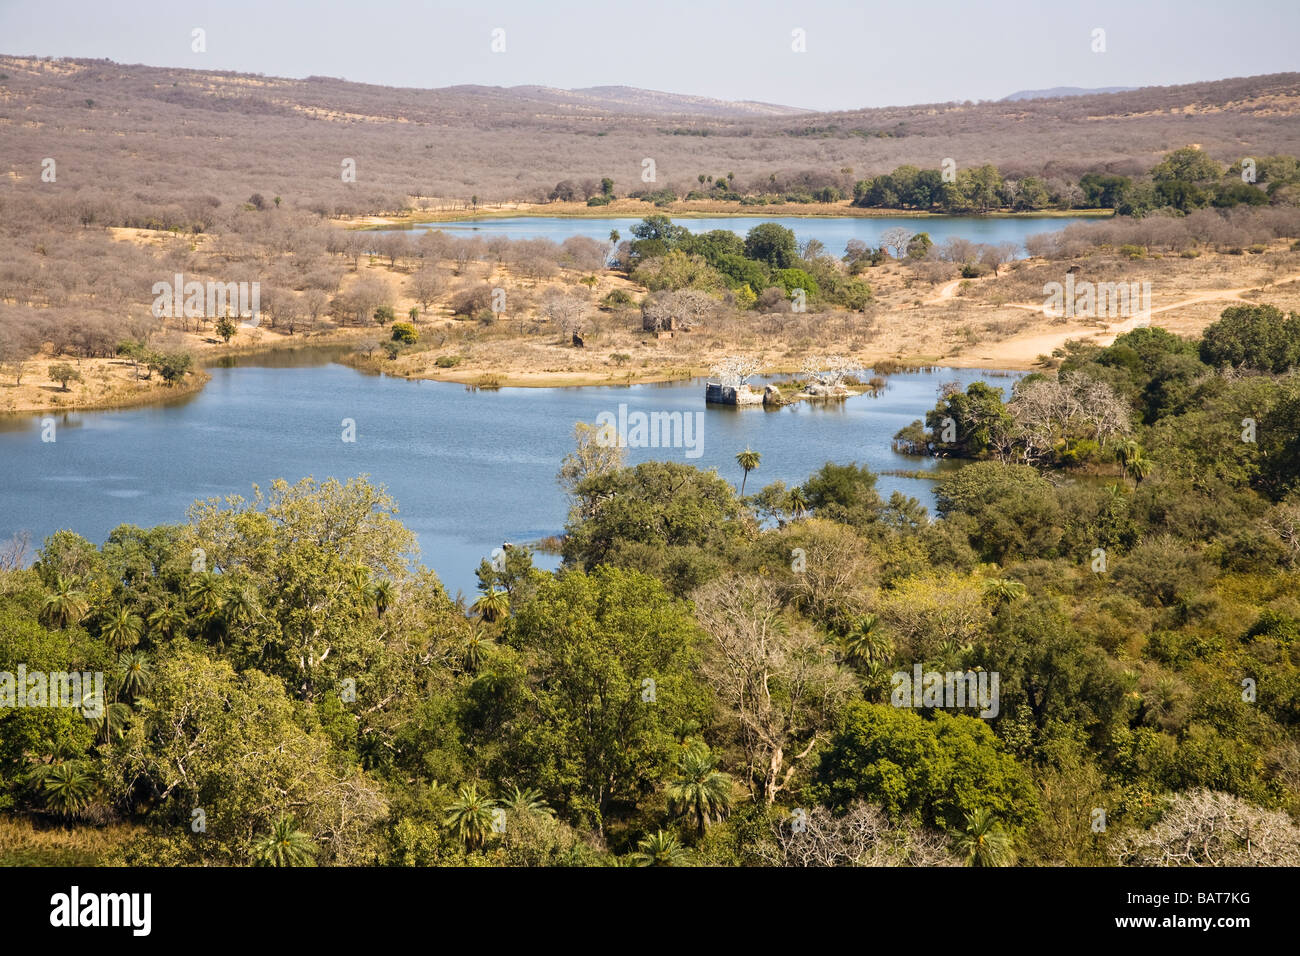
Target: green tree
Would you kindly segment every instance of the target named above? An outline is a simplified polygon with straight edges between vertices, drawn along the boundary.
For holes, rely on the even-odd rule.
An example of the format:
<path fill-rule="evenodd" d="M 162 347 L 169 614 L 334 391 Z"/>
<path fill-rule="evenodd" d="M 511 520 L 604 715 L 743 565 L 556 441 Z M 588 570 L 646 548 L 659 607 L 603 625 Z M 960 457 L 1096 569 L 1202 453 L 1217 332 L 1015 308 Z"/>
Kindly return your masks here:
<path fill-rule="evenodd" d="M 296 821 L 291 817 L 285 816 L 276 821 L 270 832 L 258 838 L 253 844 L 252 853 L 256 866 L 287 867 L 308 866 L 314 862 L 315 846 L 309 834 L 297 829 Z"/>
<path fill-rule="evenodd" d="M 672 598 L 656 580 L 638 572 L 603 566 L 589 574 L 573 571 L 539 581 L 534 595 L 517 609 L 507 628 L 506 642 L 532 661 L 525 685 L 519 689 L 520 709 L 509 721 L 514 736 L 508 749 L 513 772 L 527 773 L 551 794 L 558 794 L 569 811 L 590 818 L 599 828 L 612 801 L 632 800 L 659 784 L 674 744 L 671 729 L 682 718 L 697 716 L 702 699 L 691 666 L 699 631 L 687 605 Z"/>
<path fill-rule="evenodd" d="M 492 830 L 493 812 L 496 808 L 496 803 L 479 792 L 476 784 L 469 784 L 461 787 L 456 799 L 450 806 L 447 813 L 445 823 L 453 829 L 466 848 L 472 851 L 482 848 Z"/>
<path fill-rule="evenodd" d="M 78 371 L 72 366 L 66 363 L 59 363 L 50 367 L 49 372 L 51 380 L 58 381 L 61 385 L 63 391 L 69 391 L 68 384 L 71 381 L 80 382 L 84 380 Z"/>
<path fill-rule="evenodd" d="M 495 622 L 506 616 L 509 610 L 509 596 L 505 590 L 489 589 L 478 598 L 472 607 L 473 612 L 483 620 L 489 623 Z"/>
<path fill-rule="evenodd" d="M 642 867 L 660 866 L 668 867 L 685 865 L 689 858 L 689 852 L 682 846 L 676 836 L 659 830 L 654 834 L 643 838 L 638 844 L 638 851 L 631 856 L 635 866 Z"/>
<path fill-rule="evenodd" d="M 864 529 L 873 525 L 879 517 L 882 502 L 875 488 L 877 476 L 864 467 L 860 468 L 854 463 L 843 465 L 827 462 L 802 485 L 802 491 L 812 512 L 818 517 Z"/>
<path fill-rule="evenodd" d="M 750 230 L 746 235 L 744 249 L 746 257 L 762 262 L 774 269 L 785 269 L 792 268 L 798 259 L 796 238 L 793 231 L 776 223 L 761 223 Z"/>
<path fill-rule="evenodd" d="M 89 611 L 89 604 L 85 592 L 78 587 L 77 583 L 57 574 L 53 584 L 53 593 L 45 598 L 42 607 L 42 620 L 53 626 L 63 629 L 80 622 Z"/>
<path fill-rule="evenodd" d="M 1206 363 L 1215 367 L 1240 366 L 1266 372 L 1282 373 L 1292 366 L 1300 365 L 1300 313 L 1285 314 L 1275 307 L 1267 305 L 1245 305 L 1225 308 L 1219 320 L 1205 329 L 1200 343 L 1200 358 Z"/>
<path fill-rule="evenodd" d="M 939 483 L 936 493 L 937 512 L 966 530 L 973 546 L 986 560 L 1002 563 L 1012 560 L 1052 556 L 1059 544 L 1062 532 L 1060 506 L 1051 483 L 1030 466 L 988 461 L 969 464 Z"/>
<path fill-rule="evenodd" d="M 981 808 L 973 811 L 966 816 L 964 828 L 951 834 L 957 849 L 965 855 L 969 866 L 981 867 L 1013 865 L 1015 858 L 1013 839 L 991 811 Z"/>
<path fill-rule="evenodd" d="M 892 651 L 892 643 L 880 624 L 879 617 L 875 614 L 863 614 L 855 618 L 840 642 L 846 659 L 855 664 L 869 664 L 883 660 Z"/>
<path fill-rule="evenodd" d="M 745 485 L 749 473 L 759 467 L 761 459 L 760 454 L 747 447 L 746 449 L 735 456 L 738 464 L 741 467 L 744 474 L 740 491 L 740 495 L 743 496 Z"/>
<path fill-rule="evenodd" d="M 91 804 L 97 792 L 97 788 L 94 778 L 82 761 L 65 761 L 44 768 L 39 777 L 43 802 L 47 810 L 65 817 L 75 817 L 84 812 Z"/>
<path fill-rule="evenodd" d="M 152 680 L 152 666 L 148 657 L 142 652 L 123 653 L 119 658 L 117 671 L 119 686 L 123 692 L 130 697 L 139 697 L 148 691 Z"/>
<path fill-rule="evenodd" d="M 227 344 L 237 334 L 238 326 L 229 315 L 220 317 L 215 326 L 215 330 L 218 336 Z"/>
<path fill-rule="evenodd" d="M 727 814 L 732 804 L 733 783 L 730 776 L 717 770 L 717 760 L 704 744 L 696 743 L 678 756 L 677 771 L 667 787 L 667 794 L 670 811 L 682 815 L 689 815 L 694 818 L 698 834 L 703 836 L 708 825 Z"/>
<path fill-rule="evenodd" d="M 910 710 L 858 701 L 848 706 L 818 765 L 815 788 L 821 799 L 838 809 L 859 798 L 881 805 L 892 817 L 951 829 L 965 825 L 966 815 L 985 807 L 1016 828 L 1034 818 L 1037 804 L 1030 775 L 1002 747 L 983 719 L 939 711 L 928 721 Z"/>
<path fill-rule="evenodd" d="M 101 626 L 100 631 L 101 636 L 112 649 L 119 652 L 129 650 L 139 642 L 144 626 L 143 620 L 124 606 L 118 606 L 111 612 Z"/>

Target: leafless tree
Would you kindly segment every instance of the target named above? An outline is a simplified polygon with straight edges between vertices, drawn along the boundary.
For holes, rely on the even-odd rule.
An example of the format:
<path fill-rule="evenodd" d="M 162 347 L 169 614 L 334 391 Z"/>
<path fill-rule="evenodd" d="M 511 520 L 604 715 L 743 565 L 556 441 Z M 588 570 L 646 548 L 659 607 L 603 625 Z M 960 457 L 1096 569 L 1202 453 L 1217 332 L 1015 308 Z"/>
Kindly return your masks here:
<path fill-rule="evenodd" d="M 909 244 L 914 235 L 913 231 L 904 227 L 892 227 L 881 233 L 880 240 L 883 247 L 893 250 L 893 254 L 896 259 L 902 259 L 906 253 Z"/>
<path fill-rule="evenodd" d="M 773 842 L 765 846 L 767 860 L 774 865 L 798 867 L 889 866 L 933 867 L 962 865 L 962 859 L 953 852 L 945 835 L 934 829 L 892 823 L 878 806 L 855 800 L 842 815 L 837 815 L 825 807 L 798 808 L 788 817 L 774 821 L 771 828 Z"/>
<path fill-rule="evenodd" d="M 426 263 L 413 274 L 410 284 L 411 295 L 421 306 L 423 312 L 427 312 L 431 304 L 442 295 L 446 287 L 446 280 L 441 271 L 434 265 Z"/>
<path fill-rule="evenodd" d="M 767 579 L 745 576 L 716 580 L 698 590 L 693 597 L 702 628 L 713 639 L 703 665 L 706 677 L 736 725 L 747 764 L 746 780 L 756 796 L 770 803 L 787 787 L 799 764 L 812 750 L 838 704 L 853 695 L 854 681 L 840 667 L 807 623 L 786 618 L 775 586 Z"/>
<path fill-rule="evenodd" d="M 1268 866 L 1291 867 L 1300 866 L 1300 829 L 1285 812 L 1255 807 L 1234 796 L 1205 789 L 1199 789 L 1173 795 L 1159 821 L 1149 829 L 1126 832 L 1116 840 L 1113 853 L 1120 864 L 1134 866 Z"/>

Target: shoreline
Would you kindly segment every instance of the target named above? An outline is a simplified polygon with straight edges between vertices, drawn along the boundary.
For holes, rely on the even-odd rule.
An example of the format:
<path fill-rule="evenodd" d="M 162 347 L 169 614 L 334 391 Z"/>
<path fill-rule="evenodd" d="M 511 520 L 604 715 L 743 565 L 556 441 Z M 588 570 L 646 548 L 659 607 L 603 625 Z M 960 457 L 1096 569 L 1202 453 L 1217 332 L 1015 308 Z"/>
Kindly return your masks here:
<path fill-rule="evenodd" d="M 602 206 L 590 207 L 582 203 L 555 202 L 546 204 L 488 205 L 475 209 L 421 211 L 402 215 L 357 217 L 335 220 L 341 226 L 362 231 L 375 231 L 393 228 L 415 228 L 436 223 L 460 223 L 519 218 L 601 219 L 638 219 L 653 215 L 664 215 L 674 219 L 742 218 L 791 218 L 814 219 L 854 218 L 961 219 L 1018 219 L 1111 218 L 1116 214 L 1110 209 L 1047 210 L 1028 212 L 1002 210 L 976 215 L 958 215 L 916 210 L 897 210 L 857 207 L 844 203 L 778 203 L 755 206 L 706 201 L 681 201 L 662 208 L 636 200 L 621 200 Z"/>

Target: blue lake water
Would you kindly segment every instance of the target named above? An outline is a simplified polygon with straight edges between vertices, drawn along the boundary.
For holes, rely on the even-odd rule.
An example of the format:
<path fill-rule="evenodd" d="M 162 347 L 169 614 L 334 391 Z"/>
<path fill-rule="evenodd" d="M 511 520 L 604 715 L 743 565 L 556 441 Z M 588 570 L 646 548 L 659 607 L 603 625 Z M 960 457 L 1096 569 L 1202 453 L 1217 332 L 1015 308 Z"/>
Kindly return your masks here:
<path fill-rule="evenodd" d="M 695 233 L 728 229 L 742 236 L 755 226 L 765 222 L 775 222 L 792 230 L 800 242 L 814 238 L 820 240 L 831 254 L 842 255 L 848 241 L 855 238 L 879 247 L 881 234 L 888 229 L 901 226 L 914 232 L 926 232 L 937 245 L 952 237 L 983 243 L 1016 242 L 1024 255 L 1023 243 L 1027 236 L 1060 230 L 1069 224 L 1096 220 L 1088 217 L 927 217 L 758 217 L 677 218 L 673 221 Z M 458 237 L 477 235 L 485 238 L 499 236 L 511 239 L 548 239 L 559 243 L 572 236 L 583 236 L 607 242 L 612 230 L 617 230 L 623 239 L 632 239 L 631 230 L 642 218 L 515 217 L 511 218 L 487 218 L 454 222 L 417 224 L 415 230 L 436 229 Z"/>
<path fill-rule="evenodd" d="M 892 375 L 878 397 L 860 396 L 829 405 L 799 404 L 776 410 L 705 407 L 703 381 L 617 387 L 472 391 L 461 385 L 364 374 L 307 351 L 210 369 L 212 380 L 201 392 L 166 405 L 55 415 L 57 441 L 41 442 L 41 416 L 0 418 L 0 541 L 26 529 L 35 545 L 53 531 L 67 527 L 99 544 L 117 524 L 153 525 L 182 522 L 194 499 L 250 493 L 253 483 L 265 488 L 276 478 L 372 476 L 398 500 L 401 520 L 418 535 L 422 561 L 437 572 L 451 593 L 474 591 L 476 564 L 504 541 L 525 543 L 562 531 L 568 504 L 554 477 L 562 458 L 571 447 L 574 422 L 594 422 L 603 411 L 703 413 L 700 456 L 687 458 L 687 449 L 629 449 L 629 461 L 676 460 L 717 471 L 738 487 L 742 476 L 733 456 L 748 446 L 762 454 L 761 466 L 748 479 L 750 493 L 777 479 L 797 484 L 826 461 L 857 462 L 874 470 L 936 468 L 941 463 L 895 455 L 889 444 L 894 433 L 932 408 L 942 382 L 984 379 L 1009 391 L 1013 376 L 952 369 Z M 932 505 L 932 481 L 884 475 L 877 485 L 884 497 L 896 489 Z M 356 420 L 356 443 L 341 441 L 343 418 Z M 541 555 L 538 564 L 553 567 L 557 560 Z"/>

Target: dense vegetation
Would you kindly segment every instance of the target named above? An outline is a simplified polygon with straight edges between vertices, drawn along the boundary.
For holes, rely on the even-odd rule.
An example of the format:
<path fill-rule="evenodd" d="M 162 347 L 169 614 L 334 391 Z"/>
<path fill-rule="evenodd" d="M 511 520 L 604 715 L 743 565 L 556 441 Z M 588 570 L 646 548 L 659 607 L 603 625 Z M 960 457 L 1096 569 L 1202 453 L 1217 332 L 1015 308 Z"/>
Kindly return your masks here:
<path fill-rule="evenodd" d="M 1230 209 L 1239 205 L 1295 205 L 1300 189 L 1300 166 L 1294 156 L 1281 155 L 1242 159 L 1225 167 L 1197 148 L 1186 147 L 1171 152 L 1141 178 L 1096 171 L 1085 172 L 1075 184 L 1058 180 L 1054 184 L 1038 176 L 1006 177 L 992 163 L 953 171 L 947 180 L 940 170 L 903 166 L 889 173 L 856 183 L 853 193 L 854 205 L 871 208 L 908 209 L 949 214 L 985 213 L 996 210 L 1035 211 L 1048 209 L 1107 208 L 1124 215 L 1141 216 L 1162 208 L 1184 213 L 1211 206 Z"/>
<path fill-rule="evenodd" d="M 104 670 L 111 704 L 97 721 L 54 707 L 0 710 L 0 809 L 39 828 L 135 828 L 103 857 L 137 863 L 324 864 L 711 864 L 1294 863 L 1300 860 L 1300 577 L 1300 317 L 1250 306 L 1227 310 L 1198 343 L 1142 328 L 1103 348 L 1070 347 L 1058 373 L 1024 377 L 1007 396 L 983 383 L 945 391 L 927 424 L 910 429 L 913 448 L 975 459 L 943 480 L 935 519 L 914 499 L 876 494 L 876 476 L 854 464 L 826 463 L 795 489 L 774 483 L 743 499 L 723 476 L 670 461 L 628 466 L 585 425 L 559 474 L 572 499 L 561 572 L 540 573 L 520 546 L 480 565 L 481 595 L 471 608 L 459 607 L 412 557 L 413 536 L 397 521 L 394 502 L 363 479 L 277 485 L 252 499 L 197 502 L 183 526 L 117 529 L 100 548 L 67 531 L 48 538 L 33 569 L 0 572 L 0 671 Z M 923 670 L 997 672 L 1001 680 L 1000 712 L 891 706 L 891 674 Z M 737 459 L 747 477 L 760 458 L 748 450 Z"/>

